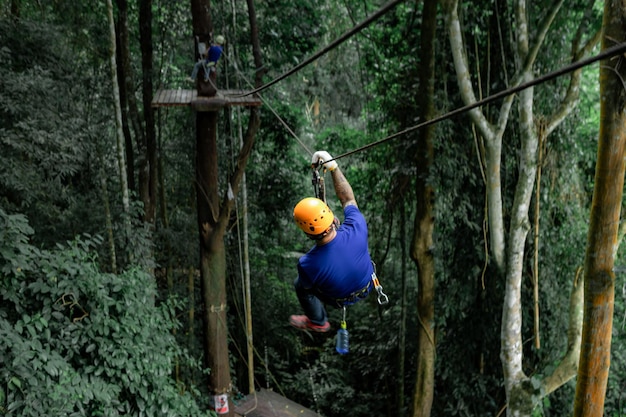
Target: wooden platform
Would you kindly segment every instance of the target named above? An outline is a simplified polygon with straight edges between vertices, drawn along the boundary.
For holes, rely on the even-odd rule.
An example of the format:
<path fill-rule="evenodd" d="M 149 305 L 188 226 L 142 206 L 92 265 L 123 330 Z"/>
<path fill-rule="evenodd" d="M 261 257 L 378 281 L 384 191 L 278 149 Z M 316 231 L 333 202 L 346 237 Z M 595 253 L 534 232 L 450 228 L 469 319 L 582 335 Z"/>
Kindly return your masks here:
<path fill-rule="evenodd" d="M 254 394 L 248 395 L 244 402 L 234 407 L 235 416 L 248 417 L 319 417 L 319 414 L 300 405 L 272 391 L 266 390 L 259 390 Z"/>
<path fill-rule="evenodd" d="M 202 111 L 210 111 L 217 110 L 223 107 L 232 106 L 260 106 L 262 103 L 258 97 L 253 95 L 245 96 L 246 90 L 219 90 L 215 96 L 211 97 L 197 96 L 197 90 L 169 89 L 163 89 L 157 91 L 153 98 L 151 105 L 153 108 L 160 107 L 191 106 L 193 110 Z"/>

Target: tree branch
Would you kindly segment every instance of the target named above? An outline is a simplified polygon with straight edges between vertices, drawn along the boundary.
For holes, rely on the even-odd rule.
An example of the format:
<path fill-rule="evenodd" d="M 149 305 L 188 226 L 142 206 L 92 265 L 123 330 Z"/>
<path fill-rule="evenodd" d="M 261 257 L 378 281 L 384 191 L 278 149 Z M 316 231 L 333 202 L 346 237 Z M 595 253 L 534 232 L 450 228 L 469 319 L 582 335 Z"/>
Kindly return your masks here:
<path fill-rule="evenodd" d="M 463 100 L 466 104 L 475 103 L 477 100 L 472 85 L 460 25 L 458 14 L 458 0 L 443 0 L 442 4 L 444 8 L 449 32 L 449 37 L 454 64 L 456 70 L 460 92 Z M 488 121 L 480 108 L 474 108 L 468 112 L 472 120 L 484 138 L 489 141 L 493 141 L 495 137 L 495 129 Z"/>
<path fill-rule="evenodd" d="M 579 357 L 581 348 L 582 326 L 583 318 L 584 287 L 582 278 L 583 276 L 583 268 L 579 267 L 574 281 L 570 298 L 569 313 L 568 341 L 567 350 L 562 360 L 552 373 L 544 378 L 542 382 L 545 389 L 545 395 L 548 395 L 576 376 L 578 368 Z"/>
<path fill-rule="evenodd" d="M 550 135 L 556 128 L 573 110 L 578 102 L 580 91 L 580 81 L 582 68 L 571 73 L 567 92 L 559 105 L 547 120 L 546 135 Z M 600 42 L 602 33 L 599 29 L 586 44 L 580 49 L 577 40 L 574 41 L 572 47 L 572 62 L 575 62 L 590 55 L 595 46 Z"/>
<path fill-rule="evenodd" d="M 520 78 L 524 78 L 521 75 L 531 71 L 537 57 L 539 51 L 542 47 L 549 29 L 556 15 L 564 2 L 564 0 L 560 0 L 553 4 L 543 20 L 539 25 L 536 38 L 533 46 L 529 51 L 524 61 L 523 68 L 520 69 Z"/>

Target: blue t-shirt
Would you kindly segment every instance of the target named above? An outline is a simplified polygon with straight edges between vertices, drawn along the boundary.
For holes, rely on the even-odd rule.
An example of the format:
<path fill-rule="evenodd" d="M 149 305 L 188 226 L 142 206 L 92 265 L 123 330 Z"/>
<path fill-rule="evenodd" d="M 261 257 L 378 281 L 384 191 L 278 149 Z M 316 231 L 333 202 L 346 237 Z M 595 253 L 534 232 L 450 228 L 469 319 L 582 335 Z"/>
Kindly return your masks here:
<path fill-rule="evenodd" d="M 223 51 L 221 46 L 219 45 L 212 45 L 209 49 L 207 53 L 207 62 L 213 62 L 217 63 L 217 62 L 221 56 L 222 52 Z"/>
<path fill-rule="evenodd" d="M 330 298 L 340 299 L 366 287 L 371 278 L 373 268 L 368 249 L 368 231 L 364 217 L 356 206 L 350 205 L 344 209 L 345 221 L 338 229 L 335 238 L 327 244 L 320 246 L 316 245 L 307 253 L 300 258 L 298 264 L 299 282 L 306 288 L 315 288 Z"/>

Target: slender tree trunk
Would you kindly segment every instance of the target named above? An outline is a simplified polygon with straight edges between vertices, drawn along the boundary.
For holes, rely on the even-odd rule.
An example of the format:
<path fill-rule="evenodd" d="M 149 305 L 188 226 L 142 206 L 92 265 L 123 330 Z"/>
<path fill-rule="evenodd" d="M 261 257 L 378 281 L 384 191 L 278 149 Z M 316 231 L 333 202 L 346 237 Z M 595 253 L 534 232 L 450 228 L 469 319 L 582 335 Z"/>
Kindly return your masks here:
<path fill-rule="evenodd" d="M 417 204 L 414 233 L 411 250 L 411 256 L 417 265 L 418 275 L 418 291 L 417 308 L 420 325 L 418 331 L 417 377 L 413 405 L 413 417 L 428 417 L 431 412 L 434 395 L 435 339 L 435 267 L 433 251 L 434 210 L 435 190 L 429 182 L 431 168 L 433 161 L 433 147 L 434 125 L 420 131 L 416 156 L 416 198 Z M 419 79 L 420 89 L 418 103 L 421 120 L 431 120 L 434 115 L 435 46 L 437 7 L 437 1 L 425 1 L 424 5 L 421 37 Z"/>
<path fill-rule="evenodd" d="M 255 392 L 254 377 L 254 350 L 253 339 L 252 316 L 251 283 L 251 279 L 249 255 L 249 241 L 248 236 L 249 232 L 248 221 L 248 200 L 246 178 L 244 173 L 242 180 L 242 209 L 243 243 L 243 268 L 245 287 L 246 336 L 248 372 L 248 391 L 250 394 Z M 243 139 L 241 141 L 243 146 Z"/>
<path fill-rule="evenodd" d="M 107 237 L 108 243 L 110 262 L 111 271 L 113 274 L 117 274 L 117 269 L 116 250 L 113 229 L 113 225 L 109 201 L 109 197 L 107 185 L 107 180 L 104 168 L 104 161 L 101 160 L 99 173 L 100 175 L 100 182 L 105 213 Z"/>
<path fill-rule="evenodd" d="M 124 136 L 122 128 L 122 115 L 120 102 L 119 89 L 117 74 L 116 51 L 116 37 L 114 20 L 113 15 L 113 6 L 111 0 L 107 0 L 108 21 L 109 25 L 110 45 L 110 65 L 114 102 L 116 129 L 117 156 L 118 168 L 120 179 L 123 209 L 126 216 L 125 225 L 126 239 L 130 238 L 130 200 L 126 174 L 126 167 L 124 145 Z"/>
<path fill-rule="evenodd" d="M 614 265 L 614 251 L 617 239 L 624 180 L 624 158 L 626 146 L 626 85 L 626 69 L 621 58 L 601 61 L 600 69 L 600 88 L 601 110 L 599 139 L 593 195 L 585 263 L 585 296 L 582 344 L 577 382 L 574 412 L 575 417 L 602 417 L 609 370 L 615 284 Z M 626 27 L 626 12 L 622 1 L 606 0 L 604 12 L 602 49 L 625 41 Z"/>
<path fill-rule="evenodd" d="M 398 417 L 404 417 L 406 413 L 405 386 L 406 336 L 407 306 L 407 298 L 406 294 L 407 282 L 407 274 L 406 227 L 406 202 L 401 200 L 400 207 L 400 232 L 401 262 L 401 284 L 400 317 L 398 333 L 398 388 L 397 401 Z"/>
<path fill-rule="evenodd" d="M 264 73 L 263 68 L 261 49 L 258 32 L 258 27 L 255 8 L 253 0 L 246 0 L 248 11 L 249 21 L 251 33 L 251 37 L 252 49 L 255 66 L 255 87 L 259 87 L 263 84 L 262 78 Z"/>
<path fill-rule="evenodd" d="M 134 97 L 131 76 L 131 71 L 129 45 L 128 14 L 128 5 L 127 0 L 116 0 L 117 10 L 118 9 L 116 30 L 117 36 L 117 69 L 119 84 L 120 96 L 120 100 L 122 111 L 122 124 L 125 141 L 128 185 L 130 190 L 134 192 L 136 185 L 134 171 L 134 157 L 131 131 L 129 125 L 129 100 Z"/>
<path fill-rule="evenodd" d="M 190 266 L 187 278 L 187 294 L 189 310 L 188 311 L 188 319 L 187 332 L 188 336 L 187 341 L 189 347 L 194 346 L 196 342 L 195 329 L 195 310 L 196 306 L 195 297 L 196 280 L 195 279 L 196 275 L 196 271 L 195 267 Z M 191 373 L 190 382 L 194 385 L 196 384 L 193 373 Z"/>
<path fill-rule="evenodd" d="M 147 162 L 143 166 L 146 183 L 140 187 L 140 191 L 143 190 L 141 197 L 144 204 L 144 220 L 149 223 L 154 223 L 155 221 L 157 194 L 157 148 L 154 112 L 151 106 L 153 95 L 153 52 L 152 29 L 152 0 L 141 0 L 139 10 L 140 40 L 142 59 L 142 71 L 143 77 L 142 88 L 143 110 L 145 125 L 146 154 L 145 157 Z"/>

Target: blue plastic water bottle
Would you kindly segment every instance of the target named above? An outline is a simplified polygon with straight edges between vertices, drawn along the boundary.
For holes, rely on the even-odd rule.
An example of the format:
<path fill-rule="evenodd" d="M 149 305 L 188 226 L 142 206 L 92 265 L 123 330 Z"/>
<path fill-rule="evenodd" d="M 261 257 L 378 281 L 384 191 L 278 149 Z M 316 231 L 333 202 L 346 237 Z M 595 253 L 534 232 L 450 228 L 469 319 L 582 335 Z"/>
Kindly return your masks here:
<path fill-rule="evenodd" d="M 336 347 L 336 351 L 340 354 L 347 354 L 349 351 L 349 335 L 347 330 L 347 326 L 345 321 L 341 321 L 341 328 L 337 331 Z"/>

